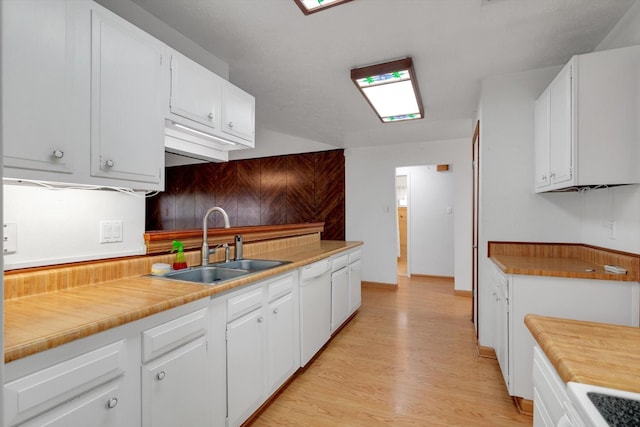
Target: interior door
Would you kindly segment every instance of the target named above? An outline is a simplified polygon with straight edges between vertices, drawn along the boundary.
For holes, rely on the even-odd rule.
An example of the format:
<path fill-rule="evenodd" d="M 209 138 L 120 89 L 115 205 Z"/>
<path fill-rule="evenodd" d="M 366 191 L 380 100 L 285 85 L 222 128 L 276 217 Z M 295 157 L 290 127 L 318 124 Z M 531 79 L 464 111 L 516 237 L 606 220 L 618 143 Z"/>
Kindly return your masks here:
<path fill-rule="evenodd" d="M 479 137 L 480 123 L 478 119 L 474 132 L 472 140 L 472 164 L 473 168 L 472 179 L 472 296 L 471 319 L 476 325 L 476 338 L 478 338 L 478 329 L 477 325 L 478 313 L 477 297 L 478 293 L 478 258 L 479 214 L 479 182 L 480 160 L 480 141 Z"/>

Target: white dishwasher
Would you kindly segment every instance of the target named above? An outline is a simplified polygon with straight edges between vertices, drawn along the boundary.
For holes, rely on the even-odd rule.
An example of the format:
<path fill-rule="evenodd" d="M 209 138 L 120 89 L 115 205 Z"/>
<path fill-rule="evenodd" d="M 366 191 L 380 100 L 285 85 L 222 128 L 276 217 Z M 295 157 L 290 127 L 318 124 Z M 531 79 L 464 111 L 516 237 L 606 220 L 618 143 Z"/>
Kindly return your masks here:
<path fill-rule="evenodd" d="M 329 259 L 325 259 L 300 268 L 300 319 L 301 367 L 305 366 L 330 338 L 331 330 L 331 263 Z"/>

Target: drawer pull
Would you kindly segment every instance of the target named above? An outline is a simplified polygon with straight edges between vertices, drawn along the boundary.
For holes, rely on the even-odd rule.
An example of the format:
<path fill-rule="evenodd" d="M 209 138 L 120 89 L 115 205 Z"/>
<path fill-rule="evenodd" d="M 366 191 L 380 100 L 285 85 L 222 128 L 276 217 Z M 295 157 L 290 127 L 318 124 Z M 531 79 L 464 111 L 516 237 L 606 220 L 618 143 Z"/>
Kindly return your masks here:
<path fill-rule="evenodd" d="M 166 374 L 165 373 L 164 371 L 161 371 L 157 373 L 156 378 L 159 382 L 160 381 L 164 379 Z"/>

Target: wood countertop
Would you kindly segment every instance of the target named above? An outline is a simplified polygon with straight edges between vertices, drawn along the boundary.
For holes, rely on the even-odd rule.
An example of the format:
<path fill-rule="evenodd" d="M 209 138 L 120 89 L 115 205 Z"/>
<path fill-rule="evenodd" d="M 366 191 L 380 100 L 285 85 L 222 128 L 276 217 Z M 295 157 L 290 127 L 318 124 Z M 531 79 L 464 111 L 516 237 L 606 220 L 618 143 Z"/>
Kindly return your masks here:
<path fill-rule="evenodd" d="M 545 243 L 489 242 L 488 256 L 504 273 L 514 274 L 571 278 L 592 279 L 635 282 L 640 280 L 640 255 L 621 252 L 580 244 Z M 604 264 L 618 265 L 627 269 L 627 274 L 610 273 L 604 269 Z"/>
<path fill-rule="evenodd" d="M 564 382 L 575 382 L 594 385 L 640 393 L 640 328 L 557 318 L 528 314 L 525 318 L 525 323 L 540 347 L 554 366 Z"/>
<path fill-rule="evenodd" d="M 214 286 L 170 280 L 159 277 L 140 275 L 83 286 L 5 300 L 5 351 L 4 358 L 6 363 L 145 317 L 186 303 L 217 294 L 279 274 L 328 257 L 337 253 L 360 246 L 362 242 L 318 241 L 309 244 L 262 252 L 250 258 L 291 261 L 291 263 L 261 272 L 255 273 Z"/>

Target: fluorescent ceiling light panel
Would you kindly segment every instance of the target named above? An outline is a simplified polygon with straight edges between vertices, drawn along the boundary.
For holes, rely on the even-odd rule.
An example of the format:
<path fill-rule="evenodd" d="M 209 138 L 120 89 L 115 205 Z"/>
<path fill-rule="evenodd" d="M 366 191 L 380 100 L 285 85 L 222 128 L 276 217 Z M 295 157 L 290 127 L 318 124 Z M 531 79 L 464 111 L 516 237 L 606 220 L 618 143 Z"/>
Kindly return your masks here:
<path fill-rule="evenodd" d="M 334 6 L 348 2 L 353 0 L 294 0 L 295 2 L 300 8 L 305 15 L 327 9 Z"/>
<path fill-rule="evenodd" d="M 372 107 L 380 119 L 384 123 L 424 118 L 424 112 L 411 58 L 404 59 L 358 68 L 351 70 L 351 79 Z"/>

